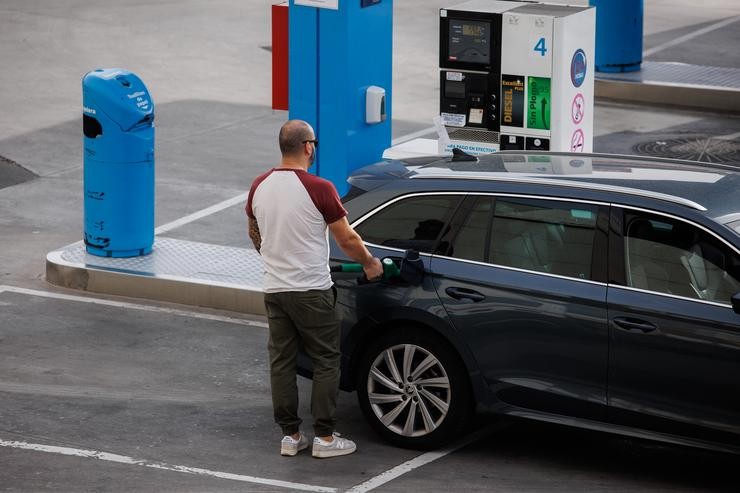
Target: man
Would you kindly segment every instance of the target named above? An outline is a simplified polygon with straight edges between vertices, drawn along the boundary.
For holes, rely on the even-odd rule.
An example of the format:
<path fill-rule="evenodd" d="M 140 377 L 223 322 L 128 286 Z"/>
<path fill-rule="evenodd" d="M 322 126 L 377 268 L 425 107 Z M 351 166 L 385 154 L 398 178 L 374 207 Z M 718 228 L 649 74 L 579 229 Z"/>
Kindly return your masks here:
<path fill-rule="evenodd" d="M 257 251 L 262 255 L 265 268 L 264 283 L 265 303 L 270 333 L 268 345 L 270 361 L 272 395 L 275 421 L 282 429 L 281 455 L 291 456 L 308 447 L 308 441 L 299 428 L 302 421 L 298 415 L 298 395 L 296 381 L 296 359 L 300 342 L 313 362 L 314 370 L 311 403 L 315 435 L 312 451 L 314 457 L 324 458 L 350 454 L 356 450 L 355 443 L 335 433 L 335 415 L 340 373 L 340 325 L 335 308 L 336 292 L 329 271 L 328 229 L 341 249 L 350 257 L 362 265 L 369 280 L 382 276 L 382 263 L 367 250 L 360 237 L 349 224 L 335 188 L 330 182 L 306 172 L 314 162 L 318 142 L 310 125 L 302 120 L 292 120 L 285 123 L 278 134 L 282 159 L 280 165 L 257 178 L 252 184 L 246 208 L 249 221 L 249 235 Z"/>

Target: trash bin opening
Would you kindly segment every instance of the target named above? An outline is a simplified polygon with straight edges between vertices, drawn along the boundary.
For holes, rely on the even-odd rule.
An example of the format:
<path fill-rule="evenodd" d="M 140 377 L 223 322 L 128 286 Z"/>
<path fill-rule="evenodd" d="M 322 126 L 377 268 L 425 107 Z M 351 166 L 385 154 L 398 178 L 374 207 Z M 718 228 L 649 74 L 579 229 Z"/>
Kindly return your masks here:
<path fill-rule="evenodd" d="M 117 80 L 125 87 L 129 87 L 131 86 L 131 82 L 124 76 L 120 75 L 122 76 L 117 76 L 116 79 Z"/>
<path fill-rule="evenodd" d="M 147 127 L 151 125 L 153 123 L 154 119 L 154 114 L 152 113 L 147 115 L 137 122 L 132 128 L 132 130 L 138 129 L 143 127 Z"/>
<path fill-rule="evenodd" d="M 99 135 L 103 135 L 103 130 L 101 125 L 99 121 L 95 118 L 87 115 L 83 115 L 83 132 L 85 137 L 93 139 Z"/>

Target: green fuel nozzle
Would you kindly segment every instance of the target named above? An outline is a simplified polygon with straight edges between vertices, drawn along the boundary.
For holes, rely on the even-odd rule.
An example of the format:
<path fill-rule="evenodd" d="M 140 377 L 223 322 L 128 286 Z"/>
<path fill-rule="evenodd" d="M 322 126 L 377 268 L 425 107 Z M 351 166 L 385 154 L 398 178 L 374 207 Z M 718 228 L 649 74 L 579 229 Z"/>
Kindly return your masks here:
<path fill-rule="evenodd" d="M 385 280 L 400 276 L 400 269 L 392 259 L 388 257 L 381 259 L 381 263 L 383 267 L 383 274 L 382 279 Z M 330 272 L 356 273 L 363 273 L 364 271 L 362 265 L 357 263 L 349 263 L 345 264 L 339 264 L 331 267 Z"/>
<path fill-rule="evenodd" d="M 389 279 L 393 277 L 397 277 L 400 276 L 400 269 L 392 259 L 387 257 L 381 260 L 383 267 L 383 279 Z"/>
<path fill-rule="evenodd" d="M 425 272 L 424 264 L 417 250 L 409 249 L 404 252 L 403 258 L 393 257 L 384 257 L 381 261 L 383 269 L 382 280 L 387 281 L 391 284 L 405 283 L 412 285 L 421 285 Z M 355 263 L 333 265 L 330 269 L 331 272 L 358 273 L 362 274 L 357 279 L 357 284 L 366 284 L 369 282 L 364 273 L 362 265 Z"/>

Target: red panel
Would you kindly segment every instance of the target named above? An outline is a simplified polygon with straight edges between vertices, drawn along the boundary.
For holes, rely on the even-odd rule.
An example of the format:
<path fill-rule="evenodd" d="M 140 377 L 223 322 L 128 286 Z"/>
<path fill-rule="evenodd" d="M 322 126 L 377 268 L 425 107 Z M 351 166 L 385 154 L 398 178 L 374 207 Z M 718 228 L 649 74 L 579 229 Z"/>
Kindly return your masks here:
<path fill-rule="evenodd" d="M 289 57 L 288 53 L 289 49 L 289 28 L 288 19 L 289 11 L 288 2 L 281 3 L 272 5 L 272 108 L 279 110 L 288 110 L 288 83 Z"/>

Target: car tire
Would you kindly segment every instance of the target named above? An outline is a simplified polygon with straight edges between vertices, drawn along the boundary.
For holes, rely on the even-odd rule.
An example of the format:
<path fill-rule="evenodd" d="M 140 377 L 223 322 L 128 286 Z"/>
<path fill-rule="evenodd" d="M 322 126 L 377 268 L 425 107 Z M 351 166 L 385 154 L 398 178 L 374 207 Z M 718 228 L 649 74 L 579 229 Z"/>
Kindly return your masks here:
<path fill-rule="evenodd" d="M 468 375 L 460 359 L 451 346 L 435 333 L 417 328 L 405 328 L 391 331 L 371 343 L 361 358 L 356 385 L 360 407 L 369 423 L 380 436 L 396 446 L 415 449 L 431 449 L 445 444 L 464 431 L 472 416 L 472 394 Z"/>

